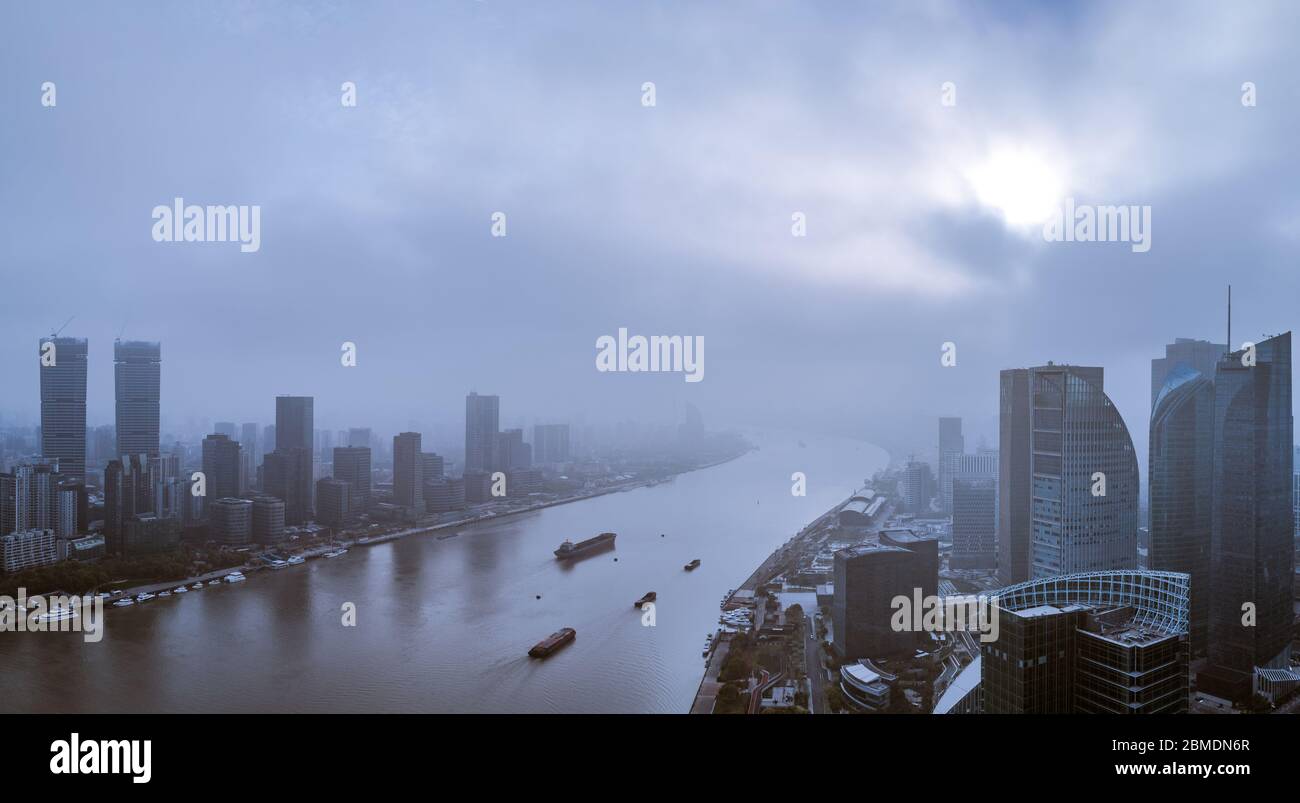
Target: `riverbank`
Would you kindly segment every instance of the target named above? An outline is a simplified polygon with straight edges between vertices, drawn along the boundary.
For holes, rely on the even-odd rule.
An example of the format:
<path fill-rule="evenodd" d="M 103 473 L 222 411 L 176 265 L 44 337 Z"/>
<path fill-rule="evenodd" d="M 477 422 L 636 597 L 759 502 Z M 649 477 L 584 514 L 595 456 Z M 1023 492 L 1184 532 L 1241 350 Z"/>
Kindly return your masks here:
<path fill-rule="evenodd" d="M 373 546 L 413 536 L 471 526 L 489 521 L 496 521 L 549 508 L 659 484 L 683 475 L 722 465 L 740 458 L 753 451 L 752 447 L 723 458 L 650 479 L 632 480 L 572 496 L 549 500 L 506 511 L 495 511 L 431 525 L 421 525 L 373 536 L 342 534 L 324 543 L 293 552 L 311 560 L 334 550 Z M 119 597 L 132 596 L 147 592 L 152 593 L 221 578 L 237 569 L 247 574 L 271 570 L 265 562 L 255 559 L 238 566 L 233 566 L 180 580 L 157 581 L 122 589 Z M 49 596 L 48 592 L 31 596 Z"/>

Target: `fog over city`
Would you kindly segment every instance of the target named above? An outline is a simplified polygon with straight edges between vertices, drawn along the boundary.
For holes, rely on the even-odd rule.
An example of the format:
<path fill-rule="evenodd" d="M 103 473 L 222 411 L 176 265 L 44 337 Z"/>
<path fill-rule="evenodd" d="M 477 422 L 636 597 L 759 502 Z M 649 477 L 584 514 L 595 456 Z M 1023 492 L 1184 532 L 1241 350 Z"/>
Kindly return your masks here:
<path fill-rule="evenodd" d="M 936 444 L 935 416 L 964 416 L 967 442 L 997 444 L 998 370 L 1057 361 L 1105 367 L 1105 388 L 1127 421 L 1145 472 L 1151 361 L 1176 337 L 1224 340 L 1226 285 L 1233 285 L 1233 345 L 1296 326 L 1299 167 L 1294 152 L 1300 94 L 1294 4 L 1091 3 L 1065 11 L 1046 3 L 901 3 L 870 9 L 844 3 L 487 3 L 436 4 L 98 4 L 58 17 L 44 4 L 7 4 L 0 14 L 0 241 L 0 369 L 3 424 L 39 424 L 38 341 L 73 316 L 62 335 L 90 340 L 88 424 L 113 423 L 112 339 L 161 341 L 163 432 L 185 431 L 191 420 L 274 422 L 276 394 L 314 395 L 317 427 L 432 431 L 435 444 L 460 441 L 466 392 L 500 394 L 502 426 L 557 420 L 676 422 L 691 401 L 712 428 L 764 426 L 862 437 L 901 455 Z M 236 244 L 154 242 L 150 210 L 179 198 L 196 205 L 261 205 L 260 250 L 244 254 Z M 596 340 L 619 332 L 704 338 L 704 381 L 686 382 L 681 374 L 598 372 Z M 1045 242 L 1042 222 L 1069 197 L 1082 204 L 1150 206 L 1149 252 L 1118 242 Z M 357 344 L 357 367 L 340 367 L 342 343 Z M 58 85 L 57 108 L 39 103 L 42 83 Z M 343 82 L 356 84 L 356 107 L 339 105 Z M 942 344 L 955 344 L 956 366 L 940 365 Z M 495 212 L 506 214 L 507 236 L 492 236 Z M 792 236 L 792 216 L 803 213 L 807 236 Z"/>

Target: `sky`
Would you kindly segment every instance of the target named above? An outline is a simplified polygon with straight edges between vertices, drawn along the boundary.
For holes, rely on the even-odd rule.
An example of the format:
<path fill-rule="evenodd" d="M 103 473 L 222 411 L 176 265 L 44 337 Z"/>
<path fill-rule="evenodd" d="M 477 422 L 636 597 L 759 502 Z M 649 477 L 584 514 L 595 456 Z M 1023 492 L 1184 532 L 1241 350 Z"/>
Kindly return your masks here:
<path fill-rule="evenodd" d="M 437 3 L 118 3 L 75 6 L 10 1 L 0 6 L 0 409 L 6 423 L 38 420 L 38 340 L 75 315 L 62 334 L 90 339 L 90 424 L 113 421 L 112 338 L 163 342 L 163 418 L 273 422 L 275 394 L 315 395 L 318 427 L 420 428 L 458 439 L 467 391 L 500 394 L 503 422 L 673 420 L 692 401 L 710 426 L 774 427 L 867 438 L 899 453 L 935 448 L 938 416 L 963 416 L 969 445 L 997 439 L 998 370 L 1057 361 L 1106 367 L 1106 389 L 1124 416 L 1145 466 L 1151 359 L 1176 337 L 1224 339 L 1226 285 L 1233 284 L 1233 341 L 1289 330 L 1297 317 L 1296 247 L 1300 240 L 1295 135 L 1300 97 L 1299 6 L 1292 3 L 742 2 L 457 2 Z M 151 211 L 179 196 L 188 203 L 260 205 L 261 249 L 243 254 L 236 244 L 154 242 Z M 681 374 L 597 372 L 595 342 L 623 327 L 632 334 L 704 337 L 704 381 L 687 383 Z M 1046 242 L 1041 222 L 1068 197 L 1078 204 L 1150 207 L 1150 251 L 1136 252 L 1125 242 Z M 357 344 L 357 366 L 341 366 L 341 343 Z M 506 237 L 491 236 L 493 213 L 506 214 Z M 43 82 L 55 83 L 57 105 L 42 106 Z M 356 106 L 341 104 L 343 82 L 356 84 Z M 956 365 L 942 365 L 943 343 L 955 345 Z M 803 214 L 806 236 L 793 236 L 793 215 Z M 1243 104 L 1244 83 L 1255 85 L 1254 105 Z"/>

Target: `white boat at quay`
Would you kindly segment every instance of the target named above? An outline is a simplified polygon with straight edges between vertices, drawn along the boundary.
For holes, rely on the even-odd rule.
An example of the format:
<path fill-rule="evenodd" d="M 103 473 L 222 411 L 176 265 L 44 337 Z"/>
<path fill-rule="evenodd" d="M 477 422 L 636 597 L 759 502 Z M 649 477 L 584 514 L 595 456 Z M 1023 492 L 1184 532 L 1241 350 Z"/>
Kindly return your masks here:
<path fill-rule="evenodd" d="M 130 606 L 135 604 L 135 600 L 129 597 L 125 597 L 116 601 L 112 603 L 114 607 L 123 607 Z"/>
<path fill-rule="evenodd" d="M 245 581 L 247 578 L 239 571 L 235 571 L 230 573 L 223 578 L 225 582 L 233 584 L 234 583 Z"/>

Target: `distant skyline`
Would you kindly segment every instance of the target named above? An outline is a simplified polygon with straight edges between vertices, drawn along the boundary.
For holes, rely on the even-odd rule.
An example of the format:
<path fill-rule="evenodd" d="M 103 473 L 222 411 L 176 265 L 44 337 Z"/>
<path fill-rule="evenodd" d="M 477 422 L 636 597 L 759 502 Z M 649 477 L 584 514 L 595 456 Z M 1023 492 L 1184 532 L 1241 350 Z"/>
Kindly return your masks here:
<path fill-rule="evenodd" d="M 1177 337 L 1224 340 L 1226 284 L 1234 285 L 1233 345 L 1297 326 L 1299 211 L 1293 133 L 1300 125 L 1300 60 L 1293 43 L 1300 8 L 1290 3 L 1139 5 L 751 3 L 557 6 L 493 2 L 368 8 L 328 4 L 89 6 L 72 17 L 35 3 L 0 8 L 0 187 L 3 293 L 0 297 L 0 413 L 6 423 L 39 421 L 37 342 L 73 315 L 63 335 L 89 340 L 88 424 L 113 422 L 113 338 L 162 342 L 162 431 L 192 419 L 273 422 L 275 395 L 312 395 L 320 428 L 434 431 L 436 445 L 457 441 L 467 392 L 500 395 L 502 427 L 554 421 L 672 421 L 693 402 L 713 427 L 758 426 L 858 436 L 895 450 L 937 447 L 936 418 L 962 416 L 967 445 L 996 442 L 999 370 L 1054 361 L 1105 367 L 1107 389 L 1131 430 L 1145 476 L 1151 360 Z M 707 379 L 687 384 L 678 375 L 598 373 L 595 341 L 619 329 L 708 338 Z M 250 254 L 229 243 L 156 243 L 150 238 L 151 210 L 180 196 L 195 204 L 260 204 L 260 250 Z M 1151 250 L 1139 254 L 1123 243 L 1044 242 L 1038 220 L 1069 197 L 1082 204 L 1151 206 Z M 340 366 L 342 343 L 357 344 L 357 367 Z M 339 105 L 343 82 L 356 83 L 357 107 Z M 491 236 L 493 213 L 508 215 L 508 237 Z M 42 83 L 57 84 L 57 106 L 41 106 Z M 957 366 L 940 366 L 942 343 L 956 344 Z M 792 214 L 805 215 L 807 237 L 791 236 Z M 1256 106 L 1243 106 L 1243 83 L 1257 86 Z M 644 82 L 655 83 L 656 105 L 642 106 Z M 946 82 L 955 86 L 955 106 L 940 102 Z"/>

